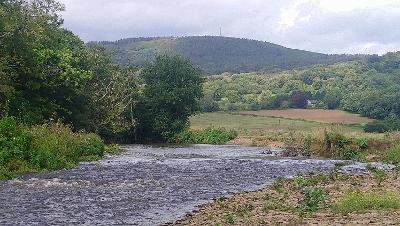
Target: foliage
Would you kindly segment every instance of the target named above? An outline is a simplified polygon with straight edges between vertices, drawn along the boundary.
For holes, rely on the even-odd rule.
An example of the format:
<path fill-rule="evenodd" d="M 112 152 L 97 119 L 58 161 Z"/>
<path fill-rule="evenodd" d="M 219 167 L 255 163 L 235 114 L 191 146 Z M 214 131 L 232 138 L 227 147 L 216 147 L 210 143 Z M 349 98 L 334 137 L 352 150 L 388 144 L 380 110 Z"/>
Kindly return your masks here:
<path fill-rule="evenodd" d="M 357 139 L 358 147 L 363 150 L 367 149 L 369 145 L 369 139 L 365 137 L 362 137 Z"/>
<path fill-rule="evenodd" d="M 138 97 L 138 85 L 139 81 L 138 69 L 129 67 L 127 68 L 121 68 L 111 62 L 111 57 L 102 46 L 91 45 L 87 47 L 88 53 L 88 59 L 91 64 L 91 68 L 93 76 L 88 82 L 85 88 L 85 95 L 88 100 L 91 110 L 86 117 L 87 122 L 86 129 L 95 132 L 108 141 L 128 141 L 132 138 L 126 137 L 131 135 L 131 131 L 135 126 L 136 122 L 135 115 L 135 107 Z"/>
<path fill-rule="evenodd" d="M 384 160 L 389 163 L 394 164 L 400 164 L 400 145 L 396 145 L 386 150 L 386 151 L 384 155 Z"/>
<path fill-rule="evenodd" d="M 209 77 L 204 86 L 203 106 L 207 106 L 208 111 L 214 110 L 233 111 L 245 110 L 274 109 L 289 107 L 305 107 L 303 106 L 290 105 L 291 99 L 296 94 L 300 93 L 316 107 L 334 109 L 338 108 L 376 119 L 384 119 L 393 115 L 400 116 L 400 105 L 396 103 L 400 96 L 400 82 L 398 78 L 400 67 L 396 60 L 400 59 L 400 52 L 395 53 L 389 53 L 379 58 L 373 63 L 367 60 L 342 63 L 326 66 L 320 65 L 276 73 L 250 73 L 214 76 Z M 377 126 L 383 127 L 379 123 Z"/>
<path fill-rule="evenodd" d="M 136 133 L 140 140 L 147 139 L 154 141 L 165 141 L 173 139 L 175 135 L 188 127 L 188 121 L 190 116 L 200 110 L 199 101 L 202 96 L 202 79 L 199 72 L 189 61 L 177 56 L 173 57 L 166 56 L 158 56 L 155 61 L 149 64 L 143 71 L 141 75 L 144 81 L 145 86 L 137 107 L 136 114 L 138 127 Z"/>
<path fill-rule="evenodd" d="M 367 123 L 364 127 L 364 131 L 370 133 L 383 133 L 389 131 L 389 127 L 388 126 L 385 122 L 379 121 L 375 121 L 373 122 Z"/>
<path fill-rule="evenodd" d="M 99 157 L 103 156 L 104 150 L 104 145 L 101 139 L 96 134 L 76 133 L 72 132 L 71 128 L 58 123 L 52 123 L 39 126 L 34 126 L 30 128 L 21 125 L 16 122 L 15 118 L 7 117 L 0 120 L 0 165 L 2 166 L 0 170 L 0 178 L 7 179 L 14 177 L 16 174 L 46 170 L 54 170 L 72 167 L 76 165 L 79 161 L 94 157 Z"/>
<path fill-rule="evenodd" d="M 107 146 L 106 144 L 104 151 L 106 152 L 104 153 L 113 154 L 117 154 L 121 152 L 121 149 L 119 145 L 117 144 L 108 144 Z"/>
<path fill-rule="evenodd" d="M 227 214 L 225 217 L 225 221 L 226 223 L 231 225 L 234 224 L 235 224 L 236 220 L 235 218 L 237 217 L 235 215 L 230 213 L 231 214 Z"/>
<path fill-rule="evenodd" d="M 235 139 L 237 136 L 237 132 L 236 132 L 232 130 L 229 131 L 223 128 L 213 128 L 211 127 L 204 130 L 186 130 L 176 135 L 173 141 L 173 142 L 180 143 L 190 144 L 190 143 L 213 144 L 225 144 L 229 141 Z"/>
<path fill-rule="evenodd" d="M 376 133 L 382 133 L 386 132 L 399 131 L 400 129 L 400 117 L 394 114 L 391 114 L 383 120 L 379 121 L 375 121 L 367 124 L 364 126 L 364 130 L 365 132 Z"/>
<path fill-rule="evenodd" d="M 227 72 L 239 73 L 240 72 L 263 71 L 271 71 L 283 69 L 287 69 L 316 64 L 329 64 L 359 58 L 359 56 L 341 55 L 329 55 L 300 50 L 286 48 L 275 44 L 259 41 L 244 39 L 223 37 L 201 36 L 197 37 L 183 37 L 177 38 L 173 37 L 159 38 L 138 38 L 124 39 L 113 42 L 104 42 L 98 43 L 103 45 L 113 52 L 113 57 L 115 61 L 122 65 L 132 64 L 136 66 L 144 65 L 146 61 L 152 60 L 159 54 L 180 55 L 189 59 L 207 73 L 212 74 Z"/>
<path fill-rule="evenodd" d="M 46 0 L 22 1 L 8 0 L 2 2 L 0 7 L 1 21 L 0 54 L 2 65 L 0 69 L 0 76 L 5 78 L 0 80 L 1 93 L 0 104 L 4 114 L 15 117 L 28 124 L 40 123 L 49 118 L 62 118 L 80 128 L 82 122 L 80 116 L 87 111 L 85 100 L 81 98 L 81 93 L 85 83 L 92 76 L 87 64 L 84 43 L 76 36 L 61 27 L 62 21 L 58 14 L 64 7 L 53 0 Z"/>
<path fill-rule="evenodd" d="M 308 104 L 307 99 L 304 94 L 305 93 L 297 92 L 296 93 L 295 92 L 291 98 L 291 103 L 293 107 L 298 108 L 307 108 Z"/>
<path fill-rule="evenodd" d="M 29 125 L 41 124 L 52 120 L 56 121 L 60 120 L 71 125 L 75 131 L 82 129 L 98 133 L 109 141 L 124 136 L 128 136 L 136 124 L 133 115 L 136 99 L 136 68 L 122 68 L 112 63 L 110 55 L 106 53 L 104 48 L 94 45 L 87 46 L 76 36 L 62 27 L 62 19 L 59 14 L 65 7 L 54 0 L 7 0 L 0 3 L 0 118 L 6 116 L 13 116 L 20 122 Z"/>
<path fill-rule="evenodd" d="M 326 192 L 324 188 L 320 187 L 312 189 L 310 188 L 305 188 L 303 191 L 303 196 L 302 207 L 306 209 L 306 210 L 310 212 L 314 212 L 317 211 L 322 204 L 325 204 L 326 198 Z"/>
<path fill-rule="evenodd" d="M 334 210 L 342 214 L 348 214 L 353 212 L 357 212 L 369 210 L 396 209 L 400 209 L 400 195 L 391 192 L 375 191 L 364 192 L 358 191 L 353 191 L 351 192 L 347 192 L 334 206 Z"/>

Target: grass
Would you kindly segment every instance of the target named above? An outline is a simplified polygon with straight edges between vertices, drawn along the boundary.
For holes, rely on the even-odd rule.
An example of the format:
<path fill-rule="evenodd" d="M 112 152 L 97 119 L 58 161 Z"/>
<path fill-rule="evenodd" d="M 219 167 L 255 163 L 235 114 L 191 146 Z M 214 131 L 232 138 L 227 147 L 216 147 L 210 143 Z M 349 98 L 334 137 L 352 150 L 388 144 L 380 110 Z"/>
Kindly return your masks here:
<path fill-rule="evenodd" d="M 273 222 L 282 225 L 314 225 L 363 224 L 373 222 L 379 225 L 398 225 L 400 219 L 398 214 L 400 210 L 400 185 L 397 172 L 390 172 L 381 186 L 377 186 L 380 182 L 376 180 L 375 175 L 371 174 L 355 175 L 347 175 L 339 174 L 333 178 L 328 175 L 300 176 L 290 179 L 279 179 L 269 187 L 259 191 L 239 194 L 224 199 L 223 204 L 219 202 L 205 205 L 199 212 L 188 218 L 179 225 L 274 225 Z"/>
<path fill-rule="evenodd" d="M 357 124 L 364 124 L 370 122 L 374 120 L 364 117 L 361 117 L 360 115 L 347 112 L 339 110 L 312 109 L 286 109 L 282 110 L 269 110 L 251 111 L 247 111 L 239 112 L 239 114 L 250 115 L 262 116 L 269 117 L 274 117 L 292 119 L 296 119 L 312 121 L 325 123 L 348 124 L 346 125 Z"/>
<path fill-rule="evenodd" d="M 348 160 L 365 161 L 384 161 L 399 165 L 400 160 L 400 133 L 395 132 L 383 134 L 365 133 L 362 128 L 362 125 L 350 125 L 323 123 L 311 121 L 249 115 L 234 114 L 223 112 L 215 112 L 197 115 L 191 118 L 191 130 L 203 130 L 209 127 L 223 128 L 236 131 L 239 136 L 230 143 L 237 144 L 259 146 L 264 146 L 286 148 L 288 155 L 318 156 Z M 390 151 L 385 151 L 391 147 L 393 147 Z"/>
<path fill-rule="evenodd" d="M 191 118 L 191 128 L 196 130 L 203 129 L 210 127 L 222 127 L 228 129 L 233 129 L 239 132 L 239 135 L 259 135 L 264 133 L 273 131 L 277 132 L 282 131 L 290 131 L 309 132 L 317 130 L 329 129 L 333 127 L 337 128 L 345 132 L 362 132 L 362 126 L 354 125 L 334 125 L 327 123 L 323 123 L 304 120 L 287 119 L 281 118 L 259 116 L 234 114 L 222 112 L 215 112 L 213 113 L 206 113 L 197 115 Z"/>
<path fill-rule="evenodd" d="M 363 192 L 357 191 L 352 191 L 346 193 L 333 207 L 334 211 L 338 212 L 342 214 L 348 214 L 354 212 L 359 212 L 369 210 L 397 209 L 400 209 L 400 196 L 394 192 L 374 191 Z"/>
<path fill-rule="evenodd" d="M 388 163 L 396 164 L 396 165 L 400 164 L 400 145 L 396 145 L 386 151 L 385 156 L 385 161 L 390 162 Z"/>

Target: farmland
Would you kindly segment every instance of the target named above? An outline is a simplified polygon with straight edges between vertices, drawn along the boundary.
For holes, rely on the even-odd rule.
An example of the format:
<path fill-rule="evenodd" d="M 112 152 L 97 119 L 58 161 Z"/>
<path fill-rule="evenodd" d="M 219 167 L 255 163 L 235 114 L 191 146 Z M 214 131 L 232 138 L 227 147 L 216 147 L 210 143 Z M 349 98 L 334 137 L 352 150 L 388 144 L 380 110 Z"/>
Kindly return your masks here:
<path fill-rule="evenodd" d="M 238 113 L 245 115 L 251 115 L 271 117 L 285 118 L 290 119 L 299 119 L 312 121 L 325 123 L 346 124 L 350 125 L 351 124 L 364 124 L 372 121 L 371 119 L 364 117 L 359 116 L 358 114 L 354 114 L 339 110 L 312 109 L 286 109 L 284 110 L 271 110 L 249 111 L 245 111 Z"/>
<path fill-rule="evenodd" d="M 292 119 L 289 117 L 296 117 L 295 112 L 288 110 L 285 116 L 285 111 L 279 111 L 258 111 L 235 113 L 220 112 L 199 114 L 191 118 L 191 129 L 203 129 L 209 127 L 222 127 L 228 129 L 234 129 L 238 131 L 240 135 L 254 135 L 266 132 L 280 132 L 291 131 L 308 132 L 327 129 L 337 129 L 346 133 L 353 132 L 362 132 L 362 126 L 356 122 L 364 122 L 369 120 L 356 115 L 348 114 L 352 117 L 344 117 L 341 115 L 348 116 L 344 113 L 339 111 L 323 111 L 322 114 L 327 114 L 328 116 L 320 116 L 318 120 L 318 114 L 313 110 L 302 110 L 302 114 L 298 114 L 297 119 Z M 336 121 L 341 120 L 348 123 L 329 123 L 329 117 L 329 115 L 337 115 Z M 313 114 L 308 115 L 305 111 L 309 111 Z M 344 118 L 339 119 L 339 116 Z M 273 112 L 277 114 L 272 115 Z"/>

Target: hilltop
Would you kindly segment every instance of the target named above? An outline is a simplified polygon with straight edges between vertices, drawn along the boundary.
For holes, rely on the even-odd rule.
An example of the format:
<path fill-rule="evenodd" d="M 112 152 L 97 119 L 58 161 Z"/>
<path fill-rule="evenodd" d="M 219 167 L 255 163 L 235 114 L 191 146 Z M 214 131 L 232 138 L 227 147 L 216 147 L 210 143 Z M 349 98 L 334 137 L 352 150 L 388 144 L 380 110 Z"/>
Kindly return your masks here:
<path fill-rule="evenodd" d="M 331 64 L 355 59 L 360 56 L 351 55 L 325 54 L 295 49 L 288 48 L 275 44 L 267 42 L 252 40 L 226 37 L 206 36 L 194 36 L 192 37 L 168 37 L 146 38 L 135 38 L 123 39 L 113 42 L 99 42 L 98 44 L 105 46 L 112 54 L 114 62 L 124 66 L 128 65 L 143 66 L 145 62 L 154 59 L 155 55 L 159 54 L 180 55 L 186 57 L 208 74 L 216 74 L 226 72 L 236 73 L 258 71 L 277 71 L 318 64 Z"/>

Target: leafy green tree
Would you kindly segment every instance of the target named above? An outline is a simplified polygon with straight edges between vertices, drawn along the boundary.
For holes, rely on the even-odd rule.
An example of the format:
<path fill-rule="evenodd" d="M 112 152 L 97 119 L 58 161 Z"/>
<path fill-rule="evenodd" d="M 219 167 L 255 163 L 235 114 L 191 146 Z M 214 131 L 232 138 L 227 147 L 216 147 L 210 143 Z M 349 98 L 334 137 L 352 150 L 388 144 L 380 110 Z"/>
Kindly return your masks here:
<path fill-rule="evenodd" d="M 62 5 L 53 0 L 34 0 L 30 1 L 22 0 L 8 0 L 2 2 L 0 6 L 1 17 L 0 21 L 1 33 L 0 37 L 1 49 L 1 56 L 0 76 L 5 78 L 0 85 L 0 96 L 3 96 L 0 106 L 3 110 L 3 114 L 13 116 L 28 124 L 36 124 L 52 118 L 59 118 L 79 128 L 83 128 L 84 115 L 87 110 L 86 101 L 81 94 L 86 82 L 91 78 L 91 72 L 87 67 L 84 43 L 76 36 L 61 27 L 62 21 L 58 13 L 64 9 Z"/>
<path fill-rule="evenodd" d="M 86 84 L 85 93 L 89 101 L 89 105 L 91 110 L 88 114 L 88 128 L 97 133 L 107 140 L 116 140 L 120 141 L 135 127 L 136 121 L 134 113 L 137 100 L 138 80 L 138 69 L 129 67 L 125 68 L 121 68 L 117 65 L 112 63 L 110 54 L 106 52 L 104 47 L 96 45 L 90 45 L 88 48 L 88 59 L 90 63 L 90 68 L 93 74 L 92 79 Z"/>
<path fill-rule="evenodd" d="M 137 106 L 137 128 L 136 133 L 138 139 L 148 139 L 154 141 L 167 141 L 173 138 L 175 134 L 180 132 L 187 128 L 189 117 L 201 109 L 199 102 L 202 95 L 202 83 L 203 79 L 200 75 L 200 71 L 193 66 L 190 61 L 181 58 L 177 56 L 171 57 L 165 55 L 163 56 L 158 56 L 153 63 L 148 64 L 144 69 L 142 73 L 142 77 L 145 83 L 143 92 Z"/>
<path fill-rule="evenodd" d="M 340 90 L 336 88 L 328 91 L 324 98 L 324 102 L 325 102 L 327 108 L 330 109 L 335 109 L 339 108 L 342 97 L 341 91 Z"/>

